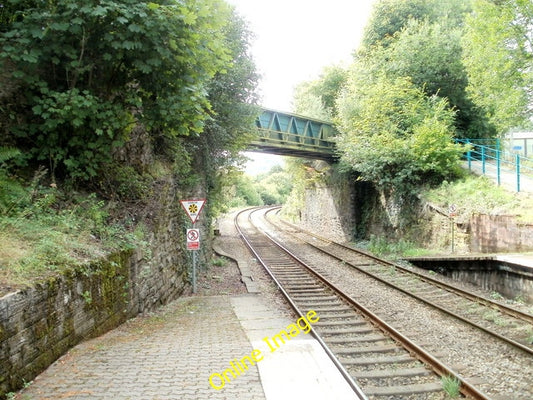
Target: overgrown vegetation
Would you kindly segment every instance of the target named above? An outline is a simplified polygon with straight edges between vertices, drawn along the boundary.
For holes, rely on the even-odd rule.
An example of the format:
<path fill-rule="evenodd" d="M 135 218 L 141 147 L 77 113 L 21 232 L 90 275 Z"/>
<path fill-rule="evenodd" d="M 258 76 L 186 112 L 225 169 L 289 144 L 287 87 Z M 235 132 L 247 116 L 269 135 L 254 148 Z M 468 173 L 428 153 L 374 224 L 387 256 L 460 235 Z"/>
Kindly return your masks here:
<path fill-rule="evenodd" d="M 416 195 L 420 188 L 461 177 L 459 165 L 462 148 L 453 143 L 454 137 L 487 138 L 505 134 L 509 129 L 531 126 L 533 72 L 530 67 L 533 56 L 531 30 L 533 26 L 533 7 L 530 1 L 518 0 L 499 2 L 488 0 L 415 0 L 381 0 L 375 3 L 373 14 L 365 29 L 363 40 L 349 68 L 328 67 L 317 80 L 301 84 L 295 92 L 295 108 L 300 113 L 321 118 L 331 117 L 339 128 L 338 147 L 341 162 L 347 170 L 359 173 L 359 179 L 373 182 L 381 192 L 401 197 Z"/>
<path fill-rule="evenodd" d="M 205 216 L 208 221 L 221 208 L 223 179 L 242 158 L 237 154 L 244 146 L 257 111 L 255 89 L 258 77 L 248 49 L 251 34 L 234 9 L 222 0 L 110 0 L 95 2 L 68 0 L 46 2 L 29 0 L 7 0 L 0 5 L 0 224 L 2 280 L 11 277 L 17 282 L 89 260 L 114 250 L 144 245 L 143 209 L 149 209 L 161 181 L 174 180 L 184 194 L 201 185 L 211 202 Z"/>
<path fill-rule="evenodd" d="M 45 278 L 51 273 L 56 273 L 66 268 L 83 265 L 110 252 L 144 245 L 144 225 L 112 222 L 109 218 L 111 210 L 110 205 L 92 195 L 77 193 L 67 196 L 53 187 L 41 186 L 38 174 L 29 187 L 18 186 L 18 191 L 21 196 L 0 219 L 0 283 L 0 291 L 28 284 L 37 279 Z"/>
<path fill-rule="evenodd" d="M 226 199 L 225 206 L 222 211 L 227 211 L 232 208 L 251 206 L 271 205 L 284 204 L 293 188 L 293 183 L 290 173 L 284 167 L 276 166 L 269 171 L 255 176 L 250 176 L 241 172 L 234 172 L 231 180 L 227 180 L 226 184 L 228 185 L 225 191 Z"/>
<path fill-rule="evenodd" d="M 463 179 L 451 182 L 443 182 L 440 186 L 428 191 L 424 192 L 424 200 L 440 207 L 444 210 L 448 210 L 452 204 L 457 206 L 457 220 L 467 220 L 471 215 L 476 213 L 485 214 L 497 214 L 514 215 L 518 216 L 519 220 L 525 223 L 533 223 L 533 198 L 530 194 L 524 193 L 513 193 L 501 187 L 497 186 L 487 178 L 483 176 L 468 176 Z"/>

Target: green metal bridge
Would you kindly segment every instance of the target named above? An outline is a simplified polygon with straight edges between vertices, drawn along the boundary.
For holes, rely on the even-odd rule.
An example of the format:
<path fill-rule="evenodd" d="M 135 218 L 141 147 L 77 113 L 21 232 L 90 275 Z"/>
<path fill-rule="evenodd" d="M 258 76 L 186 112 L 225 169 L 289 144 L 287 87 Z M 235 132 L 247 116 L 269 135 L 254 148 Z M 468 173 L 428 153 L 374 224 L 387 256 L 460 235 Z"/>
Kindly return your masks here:
<path fill-rule="evenodd" d="M 335 157 L 335 145 L 333 139 L 337 132 L 331 123 L 284 112 L 267 109 L 263 109 L 263 111 L 256 121 L 257 135 L 250 145 L 249 151 L 263 152 L 271 154 L 328 160 L 332 161 Z"/>

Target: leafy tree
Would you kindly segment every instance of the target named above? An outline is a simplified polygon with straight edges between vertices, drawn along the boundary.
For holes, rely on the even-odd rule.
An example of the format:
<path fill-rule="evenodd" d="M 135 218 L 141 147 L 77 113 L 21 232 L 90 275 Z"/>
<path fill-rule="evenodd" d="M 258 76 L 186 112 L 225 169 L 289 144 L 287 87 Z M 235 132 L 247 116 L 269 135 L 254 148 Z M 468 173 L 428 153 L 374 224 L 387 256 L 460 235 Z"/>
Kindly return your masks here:
<path fill-rule="evenodd" d="M 341 161 L 348 169 L 357 171 L 362 179 L 374 182 L 378 187 L 388 190 L 394 189 L 409 193 L 418 185 L 426 183 L 431 184 L 458 174 L 459 167 L 458 163 L 462 149 L 452 143 L 454 113 L 450 110 L 445 100 L 436 96 L 429 97 L 406 78 L 390 80 L 382 76 L 375 81 L 363 87 L 360 82 L 352 82 L 339 102 L 340 112 L 339 120 L 343 133 L 338 139 L 337 145 L 341 155 Z"/>
<path fill-rule="evenodd" d="M 280 166 L 274 166 L 268 173 L 257 176 L 255 180 L 255 184 L 260 195 L 263 203 L 269 205 L 280 204 L 284 204 L 291 191 L 293 186 L 291 176 Z"/>
<path fill-rule="evenodd" d="M 369 22 L 365 28 L 362 43 L 363 48 L 369 49 L 377 45 L 385 46 L 394 39 L 395 34 L 403 29 L 403 28 L 411 18 L 420 20 L 425 18 L 429 15 L 428 4 L 427 0 L 379 0 L 374 6 L 372 14 Z"/>
<path fill-rule="evenodd" d="M 451 26 L 460 26 L 463 24 L 464 16 L 470 9 L 470 0 L 379 0 L 375 5 L 369 22 L 365 28 L 362 42 L 361 51 L 366 51 L 377 45 L 386 47 L 395 40 L 395 35 L 400 32 L 413 20 L 421 22 L 426 21 L 431 24 L 436 22 L 445 23 Z"/>
<path fill-rule="evenodd" d="M 294 95 L 294 109 L 296 113 L 315 118 L 326 120 L 331 120 L 337 114 L 336 101 L 347 79 L 347 73 L 345 69 L 339 66 L 331 66 L 325 68 L 320 76 L 317 80 L 309 82 L 305 82 L 296 87 Z"/>
<path fill-rule="evenodd" d="M 9 0 L 10 15 L 2 17 L 3 31 L 0 36 L 0 62 L 4 75 L 2 81 L 13 80 L 18 86 L 17 102 L 11 96 L 0 98 L 0 106 L 9 118 L 1 120 L 3 131 L 8 131 L 30 160 L 48 163 L 53 172 L 67 174 L 71 177 L 85 179 L 92 177 L 110 160 L 113 150 L 123 145 L 135 123 L 144 125 L 155 143 L 167 143 L 178 137 L 201 133 L 210 108 L 206 89 L 214 75 L 224 69 L 230 58 L 224 43 L 224 28 L 229 11 L 224 2 L 216 0 L 156 0 L 152 1 L 122 0 L 83 1 L 79 0 L 44 1 Z M 160 144 L 159 149 L 168 148 Z"/>
<path fill-rule="evenodd" d="M 533 33 L 533 3 L 529 0 L 510 0 L 506 1 L 474 0 L 473 5 L 473 12 L 467 19 L 467 28 L 463 43 L 464 48 L 463 59 L 467 69 L 469 82 L 468 90 L 474 102 L 483 108 L 487 117 L 501 135 L 511 128 L 531 124 L 531 117 L 533 110 Z"/>
<path fill-rule="evenodd" d="M 460 26 L 451 26 L 447 23 L 410 20 L 401 32 L 397 33 L 394 41 L 390 43 L 388 47 L 376 46 L 371 53 L 367 54 L 368 61 L 364 67 L 370 67 L 374 74 L 385 73 L 392 79 L 399 77 L 409 77 L 416 86 L 422 89 L 429 96 L 437 95 L 447 99 L 451 107 L 457 111 L 456 121 L 457 135 L 466 137 L 490 136 L 490 131 L 478 109 L 467 95 L 466 88 L 468 84 L 467 74 L 461 58 L 462 50 L 461 41 L 463 30 Z"/>
<path fill-rule="evenodd" d="M 224 181 L 228 179 L 232 183 L 235 166 L 244 162 L 244 157 L 239 154 L 248 144 L 253 133 L 251 129 L 260 110 L 256 105 L 257 101 L 257 95 L 255 91 L 258 79 L 256 68 L 249 51 L 252 34 L 248 29 L 245 22 L 233 9 L 223 30 L 226 46 L 231 59 L 223 71 L 218 72 L 208 86 L 209 101 L 211 105 L 211 113 L 205 124 L 204 133 L 188 140 L 185 145 L 189 152 L 197 155 L 196 163 L 199 169 L 203 171 L 206 177 L 206 187 L 208 191 L 211 204 L 219 202 L 223 208 L 226 201 L 224 192 L 227 185 Z M 255 195 L 250 197 L 251 201 L 256 201 Z"/>
<path fill-rule="evenodd" d="M 324 107 L 324 105 L 320 95 L 316 94 L 315 86 L 317 82 L 315 81 L 306 81 L 308 82 L 303 82 L 296 86 L 293 93 L 292 108 L 293 112 L 300 115 L 321 120 L 329 120 L 332 116 Z"/>
<path fill-rule="evenodd" d="M 261 197 L 251 177 L 239 172 L 233 176 L 233 183 L 230 190 L 226 193 L 230 195 L 228 199 L 228 204 L 232 207 L 257 206 L 263 205 Z"/>

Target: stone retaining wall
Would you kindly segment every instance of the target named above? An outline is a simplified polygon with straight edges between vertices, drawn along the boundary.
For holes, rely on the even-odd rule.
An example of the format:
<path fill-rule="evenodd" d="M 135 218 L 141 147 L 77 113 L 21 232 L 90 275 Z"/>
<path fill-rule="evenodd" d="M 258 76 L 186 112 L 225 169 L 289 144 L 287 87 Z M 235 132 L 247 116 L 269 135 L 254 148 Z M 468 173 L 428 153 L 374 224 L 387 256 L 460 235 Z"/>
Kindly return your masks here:
<path fill-rule="evenodd" d="M 94 262 L 84 267 L 69 270 L 29 288 L 7 295 L 0 299 L 0 398 L 30 381 L 69 349 L 83 340 L 100 334 L 116 327 L 128 319 L 140 313 L 149 311 L 178 297 L 184 292 L 188 281 L 188 252 L 184 250 L 186 218 L 180 207 L 173 181 L 165 182 L 159 189 L 150 210 L 144 218 L 151 228 L 145 249 L 128 250 Z M 206 229 L 199 223 L 196 228 Z M 200 253 L 200 260 L 206 257 Z"/>
<path fill-rule="evenodd" d="M 477 214 L 472 216 L 470 220 L 471 232 L 471 251 L 485 253 L 510 252 L 526 252 L 533 251 L 533 225 L 520 223 L 515 216 L 503 215 L 491 215 Z"/>

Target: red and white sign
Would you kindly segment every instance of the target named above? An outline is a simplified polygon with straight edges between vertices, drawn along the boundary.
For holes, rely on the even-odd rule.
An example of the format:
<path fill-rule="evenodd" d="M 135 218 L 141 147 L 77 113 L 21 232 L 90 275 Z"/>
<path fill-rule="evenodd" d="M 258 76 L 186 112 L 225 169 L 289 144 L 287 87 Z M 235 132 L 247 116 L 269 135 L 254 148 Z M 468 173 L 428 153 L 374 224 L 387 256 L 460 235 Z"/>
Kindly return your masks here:
<path fill-rule="evenodd" d="M 185 211 L 191 220 L 193 224 L 197 221 L 206 201 L 205 199 L 201 199 L 199 200 L 180 200 L 180 203 Z"/>
<path fill-rule="evenodd" d="M 200 234 L 199 229 L 187 229 L 187 250 L 199 250 L 200 244 Z"/>

